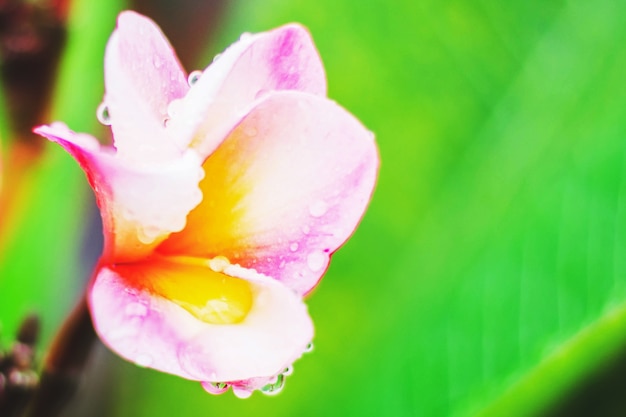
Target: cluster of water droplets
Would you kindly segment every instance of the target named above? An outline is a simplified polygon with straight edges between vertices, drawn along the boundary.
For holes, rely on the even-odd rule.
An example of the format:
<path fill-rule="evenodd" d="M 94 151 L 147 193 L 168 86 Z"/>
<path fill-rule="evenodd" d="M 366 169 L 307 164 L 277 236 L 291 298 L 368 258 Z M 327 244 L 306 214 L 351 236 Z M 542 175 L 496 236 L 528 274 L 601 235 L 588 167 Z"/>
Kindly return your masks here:
<path fill-rule="evenodd" d="M 247 398 L 251 396 L 254 390 L 247 389 L 243 387 L 223 382 L 203 382 L 202 385 L 207 392 L 217 395 L 224 393 L 232 386 L 234 395 L 240 398 Z M 286 378 L 287 377 L 293 374 L 293 366 L 288 366 L 280 373 L 274 377 L 264 386 L 258 389 L 260 392 L 266 395 L 275 395 L 281 392 L 285 386 Z M 305 348 L 304 353 L 310 353 L 313 349 L 313 343 L 311 342 Z"/>

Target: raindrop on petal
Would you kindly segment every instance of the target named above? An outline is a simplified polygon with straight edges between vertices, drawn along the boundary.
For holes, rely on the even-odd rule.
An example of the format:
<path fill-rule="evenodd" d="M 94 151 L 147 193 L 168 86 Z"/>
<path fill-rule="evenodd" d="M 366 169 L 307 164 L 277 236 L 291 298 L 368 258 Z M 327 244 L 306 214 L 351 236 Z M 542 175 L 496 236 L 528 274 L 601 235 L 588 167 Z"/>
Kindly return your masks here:
<path fill-rule="evenodd" d="M 130 317 L 144 317 L 147 313 L 147 307 L 143 304 L 137 302 L 133 302 L 128 304 L 125 308 L 125 314 Z"/>
<path fill-rule="evenodd" d="M 284 387 L 285 381 L 285 374 L 283 373 L 278 375 L 275 382 L 269 383 L 261 388 L 261 392 L 267 395 L 275 395 L 279 393 Z"/>
<path fill-rule="evenodd" d="M 248 398 L 252 395 L 252 391 L 250 390 L 234 386 L 233 385 L 232 389 L 235 396 L 242 399 Z"/>
<path fill-rule="evenodd" d="M 318 200 L 309 207 L 309 212 L 312 217 L 314 217 L 318 218 L 323 216 L 327 212 L 328 208 L 327 204 L 323 201 L 322 200 Z"/>
<path fill-rule="evenodd" d="M 209 268 L 215 272 L 222 272 L 227 268 L 230 266 L 230 262 L 226 257 L 222 256 L 217 256 L 208 261 Z"/>
<path fill-rule="evenodd" d="M 167 108 L 167 112 L 171 119 L 172 116 L 173 117 L 180 112 L 183 103 L 182 100 L 178 99 L 173 99 L 169 104 Z"/>
<path fill-rule="evenodd" d="M 219 53 L 215 55 L 212 61 L 213 62 L 217 61 L 221 56 L 223 54 Z"/>
<path fill-rule="evenodd" d="M 255 98 L 255 99 L 259 99 L 261 97 L 265 95 L 270 91 L 265 89 L 261 89 L 256 93 Z"/>
<path fill-rule="evenodd" d="M 108 107 L 106 103 L 103 102 L 98 106 L 97 111 L 97 118 L 100 123 L 107 126 L 111 125 L 111 119 Z"/>
<path fill-rule="evenodd" d="M 295 242 L 291 243 L 291 244 L 289 248 L 291 252 L 296 252 L 298 249 L 299 248 L 299 244 Z"/>
<path fill-rule="evenodd" d="M 289 366 L 281 373 L 285 376 L 288 376 L 292 374 L 293 372 L 293 366 Z"/>
<path fill-rule="evenodd" d="M 321 270 L 324 266 L 326 262 L 326 256 L 323 252 L 319 251 L 315 251 L 310 253 L 307 257 L 307 264 L 310 270 L 314 272 Z"/>
<path fill-rule="evenodd" d="M 137 237 L 139 241 L 145 244 L 149 244 L 156 240 L 158 236 L 162 234 L 162 230 L 159 227 L 150 225 L 145 225 L 147 226 L 142 227 L 138 230 Z"/>
<path fill-rule="evenodd" d="M 138 366 L 142 367 L 146 367 L 150 366 L 153 362 L 153 358 L 150 355 L 146 354 L 139 354 L 135 359 L 135 364 Z"/>
<path fill-rule="evenodd" d="M 230 386 L 226 383 L 220 382 L 201 382 L 202 387 L 209 393 L 211 394 L 218 395 L 223 393 L 227 391 L 229 387 Z"/>
<path fill-rule="evenodd" d="M 200 78 L 201 77 L 203 72 L 199 70 L 197 70 L 191 72 L 188 77 L 188 83 L 191 87 L 192 86 L 197 83 Z"/>
<path fill-rule="evenodd" d="M 313 343 L 311 341 L 305 348 L 304 353 L 309 353 L 313 351 L 314 347 Z"/>

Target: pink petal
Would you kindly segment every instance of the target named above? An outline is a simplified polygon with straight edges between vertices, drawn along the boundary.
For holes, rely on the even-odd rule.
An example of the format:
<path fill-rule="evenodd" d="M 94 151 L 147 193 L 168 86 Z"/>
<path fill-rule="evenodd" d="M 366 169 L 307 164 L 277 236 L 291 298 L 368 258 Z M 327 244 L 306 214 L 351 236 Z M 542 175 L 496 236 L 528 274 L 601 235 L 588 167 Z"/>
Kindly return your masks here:
<path fill-rule="evenodd" d="M 181 153 L 175 142 L 170 140 L 165 131 L 165 121 L 168 117 L 168 106 L 171 101 L 183 97 L 189 89 L 185 74 L 171 46 L 158 27 L 151 20 L 133 12 L 127 11 L 119 15 L 117 28 L 112 35 L 107 46 L 105 57 L 105 80 L 106 92 L 104 102 L 108 108 L 114 138 L 119 157 L 130 162 L 143 164 L 173 159 Z"/>
<path fill-rule="evenodd" d="M 197 148 L 202 155 L 209 155 L 219 144 L 234 125 L 249 109 L 258 98 L 271 91 L 290 90 L 300 91 L 323 96 L 326 92 L 325 73 L 318 53 L 308 32 L 302 26 L 290 24 L 271 31 L 255 35 L 242 35 L 241 40 L 230 47 L 213 63 L 208 67 L 177 108 L 179 109 L 169 122 L 168 127 L 172 132 L 172 139 L 181 141 L 179 146 L 191 145 Z"/>
<path fill-rule="evenodd" d="M 33 131 L 61 145 L 79 162 L 95 192 L 102 216 L 105 235 L 105 250 L 104 257 L 120 262 L 138 259 L 148 254 L 164 239 L 172 232 L 182 230 L 186 223 L 186 215 L 203 199 L 198 184 L 204 173 L 201 167 L 201 161 L 196 153 L 191 150 L 174 160 L 155 166 L 135 166 L 119 159 L 111 148 L 101 146 L 96 139 L 88 135 L 75 133 L 59 122 L 52 125 L 38 127 Z"/>
<path fill-rule="evenodd" d="M 234 324 L 211 324 L 201 321 L 174 302 L 128 284 L 134 274 L 147 273 L 140 270 L 140 264 L 118 265 L 114 269 L 103 267 L 99 270 L 89 294 L 90 307 L 95 328 L 101 339 L 113 350 L 123 357 L 140 365 L 199 381 L 222 382 L 239 381 L 254 378 L 270 378 L 280 372 L 302 354 L 313 335 L 313 327 L 305 306 L 299 297 L 278 282 L 240 267 L 232 266 L 224 271 L 225 275 L 235 276 L 249 281 L 253 286 L 255 297 L 252 309 L 242 322 Z"/>
<path fill-rule="evenodd" d="M 204 195 L 202 203 L 191 212 L 185 230 L 173 234 L 158 247 L 157 251 L 164 254 L 179 254 L 202 257 L 225 256 L 231 261 L 282 281 L 299 293 L 306 293 L 315 285 L 326 269 L 330 255 L 350 236 L 359 221 L 371 196 L 378 168 L 378 157 L 372 134 L 352 116 L 333 102 L 318 96 L 295 92 L 272 93 L 248 114 L 204 164 L 206 175 L 200 186 Z"/>

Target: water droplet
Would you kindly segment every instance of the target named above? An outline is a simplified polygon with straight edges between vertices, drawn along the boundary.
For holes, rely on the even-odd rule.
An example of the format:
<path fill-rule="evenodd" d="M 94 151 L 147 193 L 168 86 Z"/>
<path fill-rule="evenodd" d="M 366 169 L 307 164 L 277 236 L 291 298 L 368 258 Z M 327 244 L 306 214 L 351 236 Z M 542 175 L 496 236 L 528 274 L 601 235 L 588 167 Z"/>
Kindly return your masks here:
<path fill-rule="evenodd" d="M 309 353 L 313 351 L 314 347 L 313 343 L 311 341 L 305 348 L 304 353 Z"/>
<path fill-rule="evenodd" d="M 288 366 L 283 372 L 282 374 L 285 376 L 288 376 L 293 374 L 293 366 Z"/>
<path fill-rule="evenodd" d="M 279 268 L 282 269 L 285 267 L 286 263 L 285 259 L 284 261 L 283 259 L 279 265 Z"/>
<path fill-rule="evenodd" d="M 160 228 L 156 226 L 146 225 L 138 230 L 137 237 L 140 242 L 145 244 L 149 244 L 153 242 L 162 232 Z"/>
<path fill-rule="evenodd" d="M 295 242 L 293 242 L 292 244 L 291 242 L 290 248 L 289 246 L 290 251 L 295 252 L 298 250 L 299 246 L 299 244 Z"/>
<path fill-rule="evenodd" d="M 150 355 L 146 354 L 138 354 L 135 359 L 135 364 L 138 366 L 142 367 L 146 367 L 150 366 L 153 362 L 153 358 Z"/>
<path fill-rule="evenodd" d="M 310 206 L 309 211 L 310 215 L 317 218 L 322 217 L 327 212 L 328 208 L 327 204 L 323 201 L 322 200 L 318 200 Z"/>
<path fill-rule="evenodd" d="M 284 387 L 285 381 L 285 376 L 284 374 L 280 374 L 276 377 L 276 381 L 274 382 L 269 383 L 261 388 L 261 392 L 267 395 L 275 395 L 279 393 Z"/>
<path fill-rule="evenodd" d="M 172 116 L 173 117 L 179 113 L 182 107 L 183 103 L 181 99 L 173 99 L 169 104 L 167 108 L 167 112 L 171 119 Z"/>
<path fill-rule="evenodd" d="M 163 62 L 162 60 L 158 55 L 154 55 L 153 58 L 153 64 L 156 69 L 160 69 L 163 64 Z"/>
<path fill-rule="evenodd" d="M 106 103 L 102 102 L 98 107 L 96 112 L 98 121 L 102 124 L 107 126 L 111 125 L 111 119 L 108 107 Z"/>
<path fill-rule="evenodd" d="M 311 230 L 309 226 L 308 225 L 304 225 L 302 228 L 302 232 L 306 235 L 308 235 L 309 234 Z"/>
<path fill-rule="evenodd" d="M 239 398 L 244 399 L 248 398 L 252 395 L 252 391 L 242 388 L 234 386 L 232 388 L 234 395 L 238 397 Z"/>
<path fill-rule="evenodd" d="M 132 302 L 125 307 L 125 314 L 130 317 L 144 317 L 147 313 L 147 309 L 146 305 L 136 302 Z"/>
<path fill-rule="evenodd" d="M 189 86 L 192 86 L 197 83 L 200 78 L 201 77 L 203 72 L 199 70 L 195 70 L 197 71 L 192 71 L 188 76 L 188 82 Z"/>
<path fill-rule="evenodd" d="M 227 268 L 230 266 L 230 262 L 227 257 L 221 256 L 217 256 L 208 261 L 208 266 L 209 264 L 210 269 L 216 272 L 222 272 Z"/>
<path fill-rule="evenodd" d="M 255 98 L 255 99 L 259 99 L 261 97 L 265 95 L 270 91 L 265 89 L 261 89 L 256 93 Z"/>
<path fill-rule="evenodd" d="M 326 262 L 327 257 L 323 252 L 319 251 L 315 251 L 310 253 L 307 257 L 307 264 L 310 270 L 314 272 L 321 270 L 324 266 Z"/>
<path fill-rule="evenodd" d="M 122 325 L 113 327 L 109 330 L 105 331 L 105 337 L 107 340 L 112 342 L 117 341 L 121 341 L 130 338 L 135 337 L 139 325 L 142 320 L 143 319 L 137 316 L 133 316 Z"/>
<path fill-rule="evenodd" d="M 212 61 L 213 62 L 217 61 L 222 55 L 223 54 L 219 53 L 215 55 Z"/>
<path fill-rule="evenodd" d="M 243 32 L 245 33 L 242 33 L 239 39 L 240 40 L 242 41 L 247 39 L 251 37 L 252 35 L 252 34 L 248 32 Z"/>
<path fill-rule="evenodd" d="M 229 386 L 227 383 L 219 382 L 202 382 L 201 384 L 204 389 L 209 393 L 216 395 L 222 394 L 228 390 Z"/>

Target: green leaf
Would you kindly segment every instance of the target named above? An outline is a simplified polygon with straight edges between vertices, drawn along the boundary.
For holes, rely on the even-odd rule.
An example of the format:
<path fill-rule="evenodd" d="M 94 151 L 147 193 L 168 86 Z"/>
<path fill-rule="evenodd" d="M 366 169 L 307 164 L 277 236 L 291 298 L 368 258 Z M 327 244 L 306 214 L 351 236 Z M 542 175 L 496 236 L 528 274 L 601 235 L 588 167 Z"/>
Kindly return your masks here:
<path fill-rule="evenodd" d="M 625 173 L 626 99 L 624 42 L 626 29 L 620 18 L 626 14 L 626 5 L 610 1 L 433 1 L 240 0 L 218 43 L 223 48 L 245 31 L 262 31 L 293 20 L 309 26 L 327 69 L 331 97 L 357 115 L 377 135 L 382 161 L 380 180 L 371 208 L 351 241 L 334 256 L 328 275 L 308 301 L 317 329 L 314 352 L 297 361 L 283 393 L 273 399 L 257 394 L 243 402 L 228 394 L 216 398 L 205 393 L 198 384 L 123 363 L 115 389 L 115 416 L 221 415 L 323 416 L 403 415 L 432 416 L 541 416 L 623 349 L 626 337 L 626 190 Z"/>

